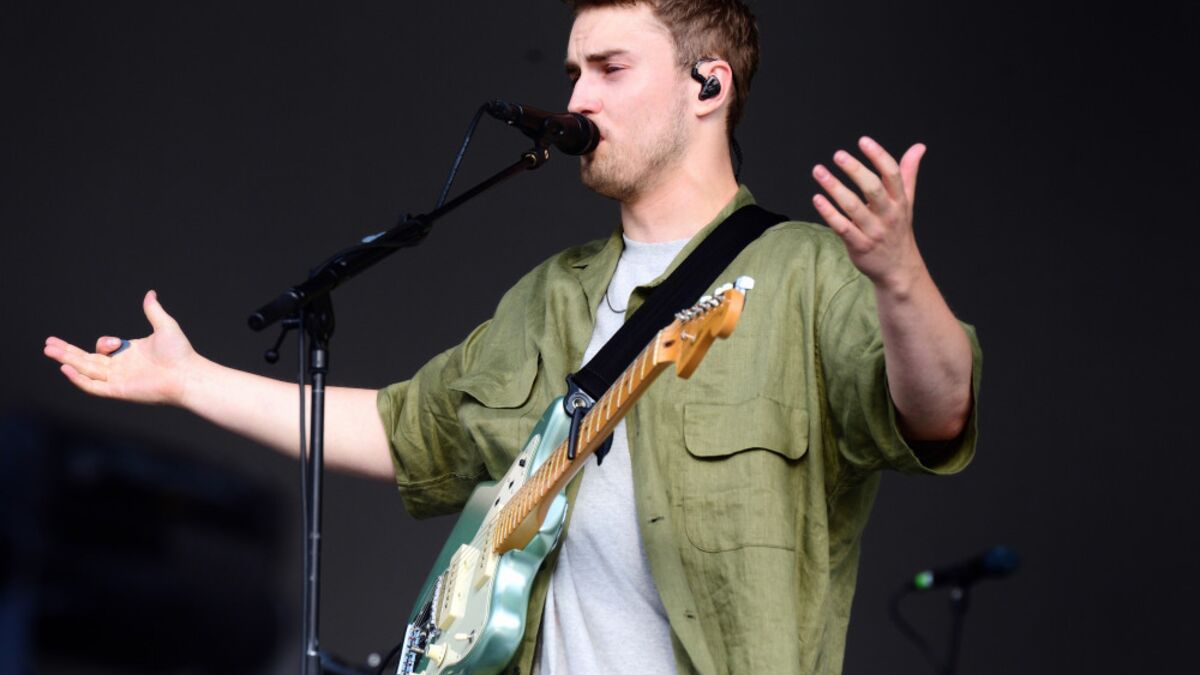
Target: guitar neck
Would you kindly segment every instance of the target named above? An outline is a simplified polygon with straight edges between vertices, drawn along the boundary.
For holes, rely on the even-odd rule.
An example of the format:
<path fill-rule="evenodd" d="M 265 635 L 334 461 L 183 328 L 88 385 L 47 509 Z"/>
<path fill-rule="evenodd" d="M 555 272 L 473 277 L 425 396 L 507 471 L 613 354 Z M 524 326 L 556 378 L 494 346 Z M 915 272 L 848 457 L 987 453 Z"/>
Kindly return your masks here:
<path fill-rule="evenodd" d="M 581 422 L 573 460 L 569 459 L 568 440 L 564 440 L 523 486 L 500 511 L 492 538 L 493 549 L 499 553 L 523 546 L 528 538 L 530 518 L 545 503 L 560 491 L 579 471 L 659 374 L 675 361 L 677 341 L 660 331 L 618 379 L 597 401 Z"/>

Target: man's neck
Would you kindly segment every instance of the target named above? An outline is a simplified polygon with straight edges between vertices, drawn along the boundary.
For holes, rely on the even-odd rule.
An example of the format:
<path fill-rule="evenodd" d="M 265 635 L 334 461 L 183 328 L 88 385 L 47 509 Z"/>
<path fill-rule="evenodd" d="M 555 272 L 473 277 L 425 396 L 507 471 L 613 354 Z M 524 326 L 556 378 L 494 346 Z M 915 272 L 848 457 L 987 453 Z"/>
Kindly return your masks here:
<path fill-rule="evenodd" d="M 621 205 L 622 228 L 626 236 L 635 241 L 652 243 L 691 238 L 714 218 L 735 196 L 739 187 L 726 160 L 724 167 L 713 169 L 710 163 L 684 163 L 652 189 Z M 709 170 L 705 170 L 704 164 L 709 164 Z"/>

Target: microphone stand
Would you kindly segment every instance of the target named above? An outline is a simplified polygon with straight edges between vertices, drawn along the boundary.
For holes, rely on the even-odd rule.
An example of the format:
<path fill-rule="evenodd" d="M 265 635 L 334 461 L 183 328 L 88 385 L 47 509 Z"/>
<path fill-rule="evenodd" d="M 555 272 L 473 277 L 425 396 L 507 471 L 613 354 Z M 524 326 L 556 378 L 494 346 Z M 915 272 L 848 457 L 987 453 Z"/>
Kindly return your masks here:
<path fill-rule="evenodd" d="M 950 592 L 951 629 L 944 673 L 946 675 L 955 675 L 960 652 L 965 615 L 969 608 L 969 601 L 970 585 L 955 585 Z"/>
<path fill-rule="evenodd" d="M 955 675 L 960 654 L 965 617 L 969 607 L 971 583 L 960 583 L 950 587 L 949 600 L 951 616 L 950 634 L 944 661 L 939 662 L 929 644 L 904 617 L 900 610 L 900 602 L 914 590 L 909 584 L 900 589 L 891 596 L 889 604 L 889 615 L 894 624 L 902 633 L 919 651 L 936 673 L 940 675 Z"/>
<path fill-rule="evenodd" d="M 304 641 L 301 665 L 301 675 L 320 675 L 323 671 L 318 635 L 319 615 L 319 590 L 325 384 L 329 366 L 329 344 L 334 331 L 334 316 L 331 295 L 333 289 L 379 262 L 399 249 L 416 246 L 429 234 L 436 220 L 495 185 L 521 172 L 538 168 L 549 159 L 548 145 L 540 140 L 514 163 L 431 212 L 414 216 L 408 215 L 389 230 L 366 238 L 359 244 L 336 254 L 311 272 L 307 280 L 286 290 L 275 299 L 263 305 L 248 318 L 249 328 L 259 331 L 283 319 L 283 329 L 274 349 L 268 352 L 268 361 L 291 329 L 299 328 L 308 335 L 310 343 L 306 380 L 312 383 L 310 449 L 307 459 L 300 457 L 305 474 L 303 501 L 306 515 L 306 543 L 304 557 L 305 585 L 303 619 Z"/>

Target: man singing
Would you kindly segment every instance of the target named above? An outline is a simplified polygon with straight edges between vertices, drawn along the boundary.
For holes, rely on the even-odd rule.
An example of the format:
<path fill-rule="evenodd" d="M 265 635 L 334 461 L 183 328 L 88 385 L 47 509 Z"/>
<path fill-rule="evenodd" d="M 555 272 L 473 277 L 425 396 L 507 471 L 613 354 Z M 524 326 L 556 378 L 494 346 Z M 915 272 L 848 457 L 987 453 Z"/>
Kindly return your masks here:
<path fill-rule="evenodd" d="M 601 465 L 592 462 L 568 491 L 572 504 L 567 534 L 534 583 L 524 641 L 506 673 L 840 673 L 862 534 L 883 468 L 938 474 L 961 470 L 973 455 L 980 352 L 972 330 L 957 321 L 932 281 L 913 238 L 912 212 L 922 144 L 909 148 L 899 160 L 865 136 L 857 142 L 865 162 L 840 149 L 832 158 L 843 179 L 821 164 L 811 171 L 822 191 L 812 201 L 829 228 L 795 221 L 775 225 L 745 248 L 719 279 L 748 275 L 757 280 L 734 335 L 714 347 L 691 380 L 661 377 L 614 433 L 612 450 Z M 751 12 L 738 0 L 579 1 L 567 49 L 566 70 L 573 86 L 569 110 L 586 116 L 600 129 L 601 143 L 580 161 L 582 182 L 620 205 L 621 228 L 609 238 L 566 250 L 536 267 L 503 296 L 493 318 L 419 370 L 412 379 L 377 391 L 331 387 L 327 395 L 326 458 L 331 466 L 396 480 L 408 510 L 418 517 L 459 510 L 477 482 L 504 474 L 547 404 L 563 393 L 564 377 L 592 357 L 667 275 L 721 222 L 754 199 L 734 178 L 728 140 L 743 111 L 758 60 L 757 30 Z M 177 405 L 283 452 L 295 454 L 294 385 L 228 369 L 201 357 L 150 291 L 143 303 L 154 332 L 114 354 L 123 341 L 102 336 L 92 354 L 52 337 L 44 348 L 74 385 L 94 395 Z"/>

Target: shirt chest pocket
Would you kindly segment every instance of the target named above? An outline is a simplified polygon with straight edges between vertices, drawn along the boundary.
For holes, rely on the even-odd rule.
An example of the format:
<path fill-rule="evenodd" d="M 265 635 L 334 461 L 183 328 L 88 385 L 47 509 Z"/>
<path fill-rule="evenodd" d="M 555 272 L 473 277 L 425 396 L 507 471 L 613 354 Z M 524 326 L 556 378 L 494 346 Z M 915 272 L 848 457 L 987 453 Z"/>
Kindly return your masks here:
<path fill-rule="evenodd" d="M 684 407 L 684 439 L 687 452 L 676 478 L 686 534 L 693 545 L 702 550 L 716 552 L 754 546 L 794 549 L 796 544 L 797 505 L 801 503 L 802 471 L 808 444 L 807 411 L 761 397 L 743 402 L 730 404 L 691 403 Z"/>

